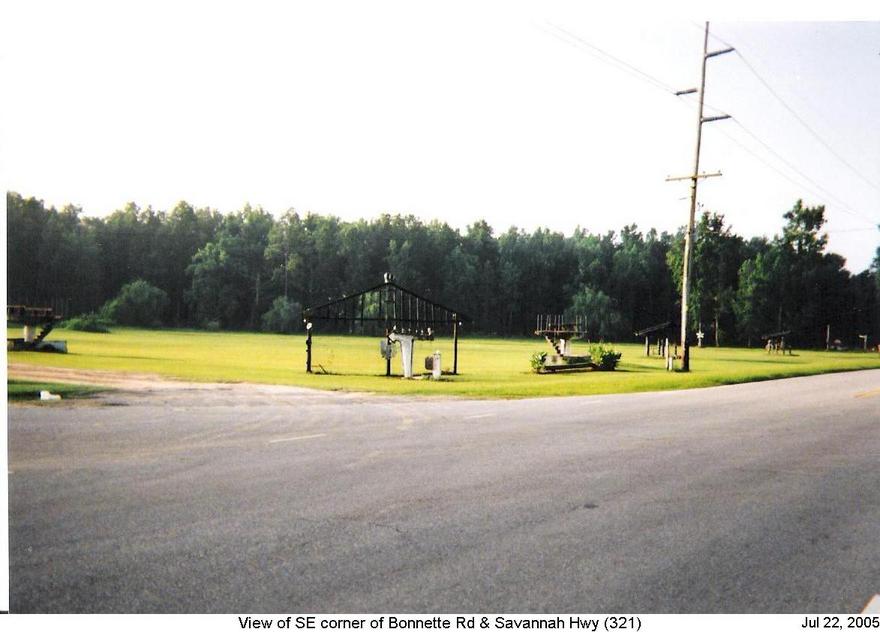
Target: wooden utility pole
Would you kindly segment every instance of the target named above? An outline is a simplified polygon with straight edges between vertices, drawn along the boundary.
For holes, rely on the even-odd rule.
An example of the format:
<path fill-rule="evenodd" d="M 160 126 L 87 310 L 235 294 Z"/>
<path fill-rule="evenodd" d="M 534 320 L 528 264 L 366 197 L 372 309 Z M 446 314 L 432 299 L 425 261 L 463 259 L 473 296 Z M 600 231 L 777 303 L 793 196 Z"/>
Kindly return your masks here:
<path fill-rule="evenodd" d="M 716 176 L 721 176 L 720 172 L 711 174 L 699 174 L 699 166 L 702 124 L 708 122 L 730 118 L 729 115 L 703 117 L 706 70 L 706 62 L 708 58 L 734 51 L 733 47 L 708 53 L 709 22 L 705 22 L 703 53 L 701 63 L 701 82 L 699 91 L 699 100 L 694 167 L 691 175 L 677 178 L 667 178 L 667 181 L 691 179 L 691 196 L 689 216 L 685 238 L 682 278 L 681 317 L 681 325 L 682 371 L 689 371 L 689 347 L 687 338 L 688 324 L 688 305 L 692 273 L 692 262 L 695 233 L 695 214 L 697 203 L 697 183 L 700 178 Z M 690 89 L 675 93 L 679 95 L 690 94 L 697 90 Z"/>

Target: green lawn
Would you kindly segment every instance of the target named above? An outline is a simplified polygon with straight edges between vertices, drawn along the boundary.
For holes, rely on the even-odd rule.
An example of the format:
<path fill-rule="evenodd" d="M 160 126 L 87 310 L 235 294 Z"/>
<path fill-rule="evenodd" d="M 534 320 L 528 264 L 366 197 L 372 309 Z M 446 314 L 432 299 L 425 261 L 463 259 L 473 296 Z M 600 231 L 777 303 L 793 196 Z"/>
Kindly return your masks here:
<path fill-rule="evenodd" d="M 662 359 L 645 357 L 642 344 L 615 345 L 624 354 L 617 371 L 538 375 L 530 372 L 529 359 L 533 352 L 550 350 L 542 339 L 494 339 L 461 337 L 459 351 L 459 375 L 446 377 L 439 382 L 384 377 L 384 360 L 379 357 L 379 338 L 314 335 L 312 375 L 305 373 L 305 337 L 247 333 L 215 333 L 180 330 L 143 330 L 119 328 L 106 335 L 56 329 L 51 338 L 68 340 L 70 354 L 22 352 L 8 353 L 9 362 L 60 367 L 157 374 L 195 381 L 240 381 L 303 386 L 322 389 L 408 394 L 506 398 L 647 391 L 697 387 L 866 368 L 880 368 L 880 357 L 877 353 L 796 351 L 794 356 L 769 355 L 762 349 L 720 348 L 692 349 L 691 373 L 666 373 Z M 447 338 L 416 343 L 416 370 L 423 366 L 423 358 L 437 348 L 442 352 L 444 370 L 452 367 L 452 340 Z M 393 358 L 393 371 L 401 374 L 399 357 Z M 585 345 L 574 344 L 574 353 L 586 353 Z M 20 335 L 19 329 L 9 329 L 8 336 Z"/>
<path fill-rule="evenodd" d="M 22 401 L 31 400 L 39 400 L 41 390 L 47 390 L 54 394 L 59 394 L 65 399 L 89 397 L 99 392 L 106 391 L 106 388 L 86 385 L 40 382 L 10 379 L 7 383 L 8 389 L 8 400 Z"/>

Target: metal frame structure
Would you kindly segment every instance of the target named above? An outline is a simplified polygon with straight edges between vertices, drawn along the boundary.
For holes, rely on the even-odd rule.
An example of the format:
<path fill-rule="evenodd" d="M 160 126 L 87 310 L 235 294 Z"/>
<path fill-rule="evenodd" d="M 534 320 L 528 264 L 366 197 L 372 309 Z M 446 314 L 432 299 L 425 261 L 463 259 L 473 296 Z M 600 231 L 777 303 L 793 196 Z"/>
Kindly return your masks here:
<path fill-rule="evenodd" d="M 45 341 L 45 339 L 58 322 L 62 320 L 62 316 L 57 315 L 52 307 L 33 307 L 25 305 L 7 305 L 7 323 L 21 323 L 24 327 L 24 333 L 22 338 L 7 338 L 7 351 L 43 351 L 66 352 L 66 342 L 60 341 Z M 38 335 L 36 331 L 37 326 L 42 328 Z"/>
<path fill-rule="evenodd" d="M 657 356 L 665 356 L 669 338 L 672 337 L 675 327 L 673 321 L 666 321 L 634 332 L 634 335 L 639 338 L 644 337 L 645 343 L 645 356 L 650 358 L 653 344 L 651 342 L 652 334 L 656 335 L 657 343 Z"/>
<path fill-rule="evenodd" d="M 306 371 L 312 373 L 312 334 L 315 321 L 368 325 L 382 328 L 387 342 L 392 334 L 412 336 L 418 340 L 432 340 L 436 331 L 451 328 L 453 339 L 453 374 L 458 375 L 458 341 L 460 328 L 464 322 L 471 320 L 459 311 L 424 297 L 395 283 L 393 275 L 386 274 L 383 283 L 352 295 L 347 295 L 320 305 L 303 309 L 302 316 L 307 332 L 306 348 L 307 354 Z M 391 357 L 386 355 L 386 375 L 391 376 Z"/>
<path fill-rule="evenodd" d="M 585 318 L 578 317 L 566 320 L 565 316 L 561 314 L 537 315 L 535 335 L 543 336 L 557 354 L 544 357 L 543 372 L 551 372 L 577 370 L 584 370 L 596 367 L 589 356 L 575 356 L 571 355 L 570 341 L 584 338 L 588 335 Z"/>
<path fill-rule="evenodd" d="M 793 352 L 792 347 L 785 344 L 785 337 L 792 335 L 792 330 L 788 329 L 779 331 L 767 333 L 761 336 L 761 340 L 766 342 L 766 347 L 768 352 L 773 351 L 780 352 L 784 355 L 787 350 L 790 356 Z"/>

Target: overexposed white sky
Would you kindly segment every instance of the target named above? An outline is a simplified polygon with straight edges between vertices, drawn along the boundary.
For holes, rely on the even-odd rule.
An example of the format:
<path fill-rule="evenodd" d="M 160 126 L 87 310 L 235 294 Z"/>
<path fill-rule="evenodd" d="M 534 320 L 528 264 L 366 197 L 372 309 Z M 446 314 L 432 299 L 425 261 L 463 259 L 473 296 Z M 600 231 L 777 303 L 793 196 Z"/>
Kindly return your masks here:
<path fill-rule="evenodd" d="M 699 13 L 700 2 L 673 12 L 600 13 L 585 3 L 442 4 L 388 3 L 301 3 L 47 2 L 7 6 L 1 61 L 5 82 L 0 129 L 0 171 L 7 188 L 57 206 L 73 202 L 92 215 L 106 215 L 129 201 L 168 210 L 180 199 L 230 212 L 248 202 L 279 214 L 290 207 L 352 219 L 390 212 L 444 220 L 459 228 L 483 217 L 500 233 L 513 225 L 531 230 L 540 225 L 570 233 L 578 224 L 599 233 L 631 223 L 671 231 L 686 221 L 688 184 L 664 182 L 667 175 L 685 175 L 692 169 L 696 116 L 694 102 L 677 98 L 597 53 L 595 46 L 678 90 L 698 85 L 703 18 L 712 17 L 711 33 L 732 44 L 834 153 L 802 126 L 733 53 L 709 60 L 706 101 L 737 119 L 705 124 L 701 170 L 725 173 L 700 184 L 700 200 L 706 208 L 724 213 L 735 231 L 747 237 L 780 231 L 783 213 L 799 198 L 828 208 L 831 249 L 845 256 L 854 273 L 868 266 L 880 241 L 880 10 L 838 5 L 829 16 L 818 2 L 799 7 L 800 14 L 770 14 L 757 3 L 740 4 L 741 15 Z M 710 39 L 710 50 L 725 46 Z M 826 21 L 831 17 L 863 21 Z"/>

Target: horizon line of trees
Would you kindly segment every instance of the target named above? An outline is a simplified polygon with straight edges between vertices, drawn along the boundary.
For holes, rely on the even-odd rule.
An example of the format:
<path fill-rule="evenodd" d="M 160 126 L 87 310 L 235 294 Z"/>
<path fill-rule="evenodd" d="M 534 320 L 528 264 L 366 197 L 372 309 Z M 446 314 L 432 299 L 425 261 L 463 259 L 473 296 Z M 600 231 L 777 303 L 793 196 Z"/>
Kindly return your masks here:
<path fill-rule="evenodd" d="M 461 231 L 437 220 L 425 222 L 411 215 L 383 215 L 374 220 L 341 221 L 338 217 L 288 211 L 277 218 L 257 206 L 225 213 L 180 202 L 170 211 L 145 210 L 132 203 L 104 218 L 85 216 L 80 207 L 47 208 L 41 200 L 7 192 L 7 303 L 25 302 L 64 305 L 65 317 L 98 312 L 153 325 L 232 330 L 301 331 L 300 309 L 377 285 L 388 270 L 406 287 L 470 316 L 469 330 L 484 334 L 527 336 L 533 332 L 537 314 L 565 314 L 585 317 L 592 339 L 630 341 L 636 330 L 679 318 L 683 232 L 640 231 L 634 223 L 600 235 L 578 228 L 569 236 L 542 227 L 530 232 L 512 227 L 499 235 L 482 219 Z M 733 232 L 721 213 L 705 212 L 699 217 L 694 251 L 691 326 L 705 333 L 704 345 L 757 344 L 762 334 L 789 328 L 798 347 L 825 345 L 826 327 L 847 346 L 857 345 L 859 334 L 868 334 L 875 345 L 880 334 L 880 247 L 870 269 L 852 274 L 841 256 L 827 251 L 825 207 L 805 207 L 799 199 L 783 216 L 782 232 L 772 238 L 756 237 L 747 240 Z"/>

